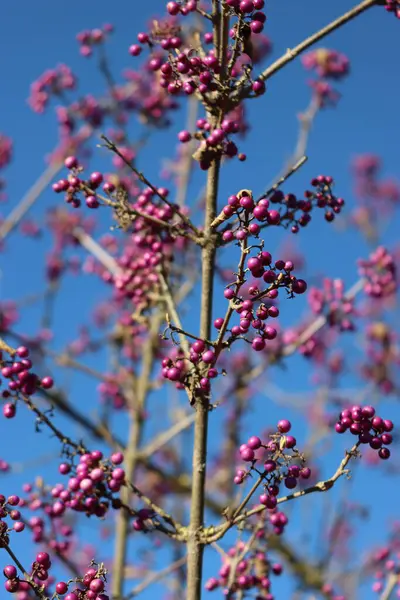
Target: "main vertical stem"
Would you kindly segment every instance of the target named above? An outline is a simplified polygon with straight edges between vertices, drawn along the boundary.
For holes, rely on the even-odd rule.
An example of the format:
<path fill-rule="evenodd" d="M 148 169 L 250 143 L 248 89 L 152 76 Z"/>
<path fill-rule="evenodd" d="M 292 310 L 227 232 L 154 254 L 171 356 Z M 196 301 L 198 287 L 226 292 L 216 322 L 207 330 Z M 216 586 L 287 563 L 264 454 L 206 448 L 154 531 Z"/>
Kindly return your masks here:
<path fill-rule="evenodd" d="M 203 564 L 203 546 L 199 539 L 199 535 L 204 522 L 204 507 L 207 447 L 208 417 L 209 412 L 208 403 L 204 396 L 200 395 L 195 398 L 195 405 L 196 415 L 194 427 L 194 439 L 192 473 L 192 486 L 190 520 L 188 536 L 187 583 L 187 600 L 199 600 L 201 596 L 202 568 Z M 200 338 L 210 339 L 212 316 L 214 268 L 215 264 L 215 243 L 210 226 L 216 215 L 216 211 L 220 166 L 220 161 L 218 157 L 213 163 L 208 172 L 204 234 L 206 242 L 202 252 L 202 275 L 200 333 Z"/>

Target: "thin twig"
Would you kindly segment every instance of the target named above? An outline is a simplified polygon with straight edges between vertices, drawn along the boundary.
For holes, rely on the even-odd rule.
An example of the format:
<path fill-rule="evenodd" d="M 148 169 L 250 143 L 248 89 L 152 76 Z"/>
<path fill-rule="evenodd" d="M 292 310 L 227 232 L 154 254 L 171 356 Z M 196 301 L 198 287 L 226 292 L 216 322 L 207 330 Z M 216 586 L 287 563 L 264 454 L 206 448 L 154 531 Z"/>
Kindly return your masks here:
<path fill-rule="evenodd" d="M 73 231 L 74 236 L 84 248 L 98 260 L 112 275 L 116 276 L 122 273 L 122 270 L 112 256 L 103 248 L 88 234 L 80 227 L 75 227 Z"/>
<path fill-rule="evenodd" d="M 175 571 L 185 564 L 186 560 L 186 555 L 185 555 L 172 563 L 168 566 L 161 570 L 152 574 L 145 578 L 143 582 L 137 585 L 127 596 L 128 600 L 138 595 L 151 585 L 159 581 Z"/>
<path fill-rule="evenodd" d="M 396 586 L 399 582 L 400 581 L 399 574 L 393 573 L 392 573 L 388 576 L 387 580 L 386 585 L 384 589 L 379 597 L 379 600 L 390 600 L 390 598 Z"/>
<path fill-rule="evenodd" d="M 284 67 L 288 63 L 295 59 L 300 54 L 321 39 L 340 27 L 358 16 L 378 3 L 378 0 L 363 0 L 362 2 L 309 37 L 293 48 L 286 51 L 284 55 L 279 58 L 259 75 L 258 79 L 265 81 Z"/>
<path fill-rule="evenodd" d="M 181 419 L 171 427 L 157 436 L 143 448 L 139 450 L 138 454 L 140 459 L 144 459 L 154 455 L 162 447 L 183 431 L 191 426 L 195 419 L 195 413 L 190 413 Z"/>
<path fill-rule="evenodd" d="M 159 279 L 167 308 L 170 315 L 180 330 L 183 331 L 183 328 L 173 299 L 172 294 L 169 288 L 168 283 L 161 269 L 160 268 L 159 273 Z M 186 357 L 188 358 L 190 353 L 190 348 L 186 336 L 180 333 L 178 333 L 181 345 Z"/>
<path fill-rule="evenodd" d="M 27 212 L 33 205 L 52 180 L 62 167 L 63 163 L 60 161 L 54 161 L 49 165 L 38 179 L 26 193 L 20 201 L 6 218 L 0 226 L 0 241 L 4 240 L 9 233 L 16 227 Z"/>
<path fill-rule="evenodd" d="M 259 197 L 257 201 L 268 196 L 278 189 L 281 185 L 302 167 L 307 161 L 308 157 L 302 152 L 299 157 L 299 154 L 295 153 L 296 158 L 295 162 L 291 164 L 285 169 L 285 173 L 279 177 L 273 185 L 265 192 Z"/>

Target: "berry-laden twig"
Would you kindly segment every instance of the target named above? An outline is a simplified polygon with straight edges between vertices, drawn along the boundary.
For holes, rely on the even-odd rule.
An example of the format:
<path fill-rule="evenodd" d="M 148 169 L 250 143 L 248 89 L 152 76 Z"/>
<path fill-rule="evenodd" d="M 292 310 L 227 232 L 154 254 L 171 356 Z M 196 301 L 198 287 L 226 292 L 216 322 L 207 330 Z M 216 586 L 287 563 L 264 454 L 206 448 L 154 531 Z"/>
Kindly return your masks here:
<path fill-rule="evenodd" d="M 196 235 L 200 240 L 200 233 L 196 227 L 192 223 L 188 217 L 181 212 L 180 207 L 173 204 L 162 194 L 159 191 L 135 166 L 119 151 L 118 147 L 105 136 L 103 134 L 101 137 L 105 142 L 105 147 L 107 148 L 119 156 L 128 167 L 135 173 L 139 180 L 149 187 L 155 195 L 159 197 L 175 213 Z"/>
<path fill-rule="evenodd" d="M 337 480 L 344 475 L 348 475 L 350 471 L 346 468 L 351 459 L 358 455 L 359 442 L 357 442 L 345 455 L 339 466 L 335 472 L 329 479 L 321 481 L 312 486 L 283 497 L 277 498 L 277 505 L 315 492 L 325 492 L 331 489 Z M 252 516 L 265 511 L 267 507 L 264 505 L 259 505 L 252 509 L 248 510 L 232 519 L 233 520 L 215 527 L 211 527 L 209 533 L 205 532 L 204 539 L 204 543 L 209 544 L 223 537 L 228 530 L 235 525 L 247 520 Z"/>
<path fill-rule="evenodd" d="M 43 588 L 37 584 L 35 582 L 22 565 L 21 563 L 8 544 L 2 544 L 3 549 L 7 552 L 15 564 L 21 572 L 23 574 L 24 578 L 28 585 L 33 591 L 36 597 L 42 600 L 49 600 L 48 596 L 43 592 Z M 8 581 L 17 581 L 17 576 L 12 579 L 8 579 Z M 16 589 L 19 587 L 17 585 Z M 7 591 L 12 591 L 11 589 Z"/>

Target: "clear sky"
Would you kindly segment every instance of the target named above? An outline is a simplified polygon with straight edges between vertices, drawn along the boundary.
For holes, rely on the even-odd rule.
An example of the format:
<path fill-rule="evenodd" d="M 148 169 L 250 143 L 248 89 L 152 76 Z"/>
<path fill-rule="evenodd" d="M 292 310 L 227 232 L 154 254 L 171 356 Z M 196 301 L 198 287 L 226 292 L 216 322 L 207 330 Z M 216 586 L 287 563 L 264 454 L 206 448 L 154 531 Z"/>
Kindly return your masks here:
<path fill-rule="evenodd" d="M 44 71 L 61 63 L 68 64 L 79 79 L 78 94 L 101 93 L 105 86 L 94 60 L 81 58 L 75 37 L 78 32 L 110 22 L 116 28 L 106 48 L 116 80 L 125 67 L 134 68 L 139 62 L 128 55 L 128 49 L 151 17 L 161 15 L 165 4 L 162 0 L 121 2 L 70 0 L 67 4 L 48 0 L 5 2 L 1 9 L 0 62 L 1 82 L 0 105 L 0 132 L 14 139 L 14 160 L 4 173 L 7 184 L 8 202 L 0 206 L 0 215 L 5 216 L 45 169 L 44 156 L 52 150 L 58 138 L 53 104 L 43 116 L 33 113 L 27 103 L 31 83 Z M 351 63 L 351 76 L 335 85 L 342 95 L 337 107 L 324 110 L 318 116 L 310 137 L 307 152 L 309 160 L 299 173 L 285 185 L 284 190 L 302 193 L 313 176 L 322 173 L 335 177 L 337 193 L 346 199 L 343 223 L 356 205 L 350 168 L 351 159 L 357 154 L 374 153 L 382 158 L 384 175 L 399 176 L 400 128 L 398 122 L 400 23 L 382 8 L 375 8 L 333 34 L 319 45 L 347 54 Z M 246 163 L 231 162 L 224 170 L 221 185 L 220 205 L 226 197 L 242 188 L 260 191 L 268 187 L 294 149 L 298 128 L 296 115 L 307 107 L 311 92 L 306 82 L 309 76 L 297 59 L 270 80 L 266 94 L 249 106 L 250 133 L 239 148 L 249 156 Z M 289 241 L 306 257 L 305 273 L 310 281 L 322 274 L 343 278 L 348 287 L 357 279 L 356 259 L 368 255 L 370 248 L 361 235 L 353 229 L 329 226 L 319 214 L 297 239 L 282 230 L 269 232 L 265 249 L 276 254 Z M 344 496 L 346 486 L 351 486 L 353 501 L 366 503 L 371 509 L 371 521 L 358 523 L 359 534 L 355 555 L 362 554 L 371 545 L 385 541 L 391 520 L 399 516 L 393 475 L 382 464 L 380 469 L 360 466 L 351 484 L 342 480 L 331 498 Z M 273 44 L 273 53 L 266 61 L 270 61 L 348 9 L 353 4 L 347 0 L 328 2 L 313 0 L 277 2 L 268 2 L 266 32 Z M 43 258 L 49 250 L 50 239 L 47 233 L 38 242 L 12 233 L 0 258 L 0 300 L 19 299 L 42 292 L 44 280 Z M 298 424 L 298 439 L 302 441 L 307 415 L 299 399 L 299 410 L 275 405 L 270 396 L 275 386 L 285 393 L 311 393 L 315 387 L 304 359 L 294 357 L 288 361 L 288 372 L 271 371 L 266 388 L 252 399 L 254 407 L 246 422 L 243 440 L 271 425 L 281 416 L 294 416 Z M 43 468 L 32 463 L 24 473 L 2 479 L 2 486 L 17 494 L 18 487 L 41 469 L 50 481 L 58 481 L 55 463 L 46 459 L 57 447 L 54 442 L 47 443 L 47 434 L 34 435 L 31 415 L 22 412 L 13 422 L 1 422 L 2 441 L 0 458 L 19 464 L 27 455 L 43 457 Z M 91 313 L 96 302 L 107 297 L 107 290 L 94 278 L 69 275 L 63 280 L 61 294 L 57 297 L 53 326 L 55 337 L 52 348 L 58 350 L 75 338 L 82 323 L 91 323 Z M 139 157 L 140 167 L 151 181 L 163 185 L 159 175 L 163 157 L 173 158 L 176 146 L 176 132 L 183 128 L 185 111 L 178 110 L 171 131 L 156 132 Z M 92 412 L 95 408 L 97 396 L 94 381 L 81 376 L 74 379 L 63 370 L 55 370 L 60 382 L 67 386 L 75 401 Z M 287 535 L 300 541 L 300 520 L 323 511 L 331 515 L 329 500 L 318 498 L 303 499 L 289 509 L 294 522 Z M 39 302 L 22 309 L 17 328 L 19 332 L 37 333 L 43 308 Z M 39 222 L 48 208 L 62 201 L 48 188 L 28 215 Z M 306 300 L 301 298 L 282 308 L 283 323 L 293 323 L 306 312 Z M 329 449 L 323 472 L 328 476 L 335 468 L 347 441 L 336 440 Z M 398 243 L 399 218 L 397 212 L 386 226 L 383 241 L 389 248 Z M 349 359 L 349 368 L 341 384 L 347 388 L 358 389 L 366 385 L 357 377 L 356 362 Z M 391 397 L 381 400 L 383 415 L 398 421 L 398 406 Z M 110 161 L 94 145 L 92 167 L 105 170 Z M 344 343 L 354 359 L 360 349 L 359 333 Z M 205 176 L 197 171 L 190 188 L 191 197 L 196 198 Z M 100 370 L 106 370 L 105 355 L 88 356 L 88 363 Z M 211 439 L 216 440 L 224 414 L 212 418 Z M 96 238 L 108 231 L 109 224 L 103 216 L 95 231 Z M 205 575 L 214 575 L 215 557 L 208 553 Z M 132 137 L 138 137 L 140 125 L 133 119 L 130 125 Z M 310 549 L 315 552 L 314 524 L 311 518 Z M 215 316 L 220 316 L 224 301 L 219 293 Z M 106 556 L 112 555 L 112 545 L 106 541 L 102 548 Z M 276 584 L 277 598 L 287 591 L 285 584 Z M 189 326 L 198 327 L 191 311 L 186 318 Z M 374 597 L 368 586 L 362 596 L 365 600 Z M 124 421 L 117 418 L 117 427 L 122 435 Z M 153 598 L 155 587 L 142 597 Z M 83 523 L 83 532 L 89 532 L 89 524 Z M 156 427 L 162 430 L 163 422 L 156 420 Z M 26 549 L 26 564 L 32 559 Z M 71 426 L 61 417 L 59 423 Z M 211 454 L 217 450 L 211 441 Z"/>

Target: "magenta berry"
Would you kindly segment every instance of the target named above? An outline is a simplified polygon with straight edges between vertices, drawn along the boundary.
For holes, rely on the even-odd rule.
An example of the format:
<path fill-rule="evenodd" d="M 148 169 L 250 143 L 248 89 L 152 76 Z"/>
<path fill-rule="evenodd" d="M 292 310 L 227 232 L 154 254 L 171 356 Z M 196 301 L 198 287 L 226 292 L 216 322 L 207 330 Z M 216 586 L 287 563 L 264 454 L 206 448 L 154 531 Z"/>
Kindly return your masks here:
<path fill-rule="evenodd" d="M 15 566 L 13 565 L 9 565 L 5 567 L 4 566 L 3 572 L 6 578 L 7 577 L 9 579 L 15 579 L 17 576 L 17 570 Z"/>
<path fill-rule="evenodd" d="M 167 10 L 169 14 L 174 16 L 179 14 L 180 10 L 180 7 L 178 3 L 173 1 L 171 1 L 167 3 Z"/>
<path fill-rule="evenodd" d="M 291 429 L 291 425 L 290 421 L 286 420 L 287 419 L 283 419 L 279 421 L 278 424 L 277 429 L 278 427 L 279 432 L 284 434 L 289 432 Z"/>
<path fill-rule="evenodd" d="M 248 439 L 247 446 L 253 450 L 260 448 L 262 443 L 260 438 L 256 436 L 252 436 L 252 437 Z"/>
<path fill-rule="evenodd" d="M 78 165 L 78 161 L 76 157 L 72 156 L 68 156 L 65 160 L 64 163 L 67 169 L 72 169 L 77 167 Z"/>
<path fill-rule="evenodd" d="M 66 594 L 68 590 L 68 584 L 62 581 L 56 584 L 56 593 L 62 595 Z"/>
<path fill-rule="evenodd" d="M 142 47 L 140 45 L 136 44 L 132 44 L 129 48 L 129 54 L 132 56 L 138 56 L 140 55 L 142 51 Z"/>
<path fill-rule="evenodd" d="M 189 131 L 185 130 L 183 130 L 178 134 L 178 138 L 180 142 L 185 143 L 189 142 L 191 139 L 191 135 Z"/>

